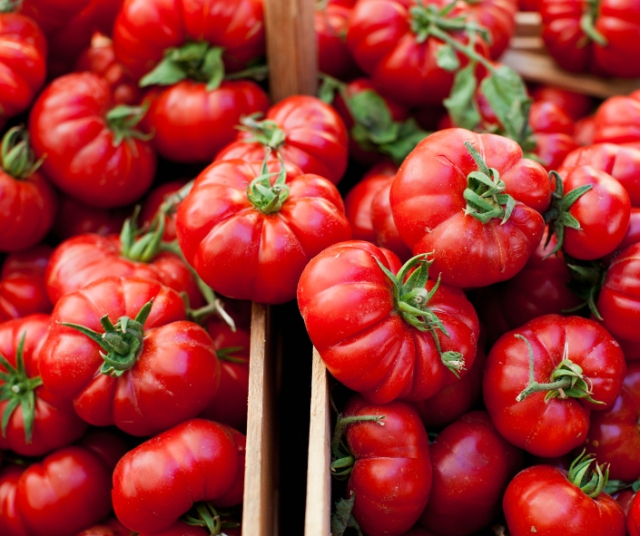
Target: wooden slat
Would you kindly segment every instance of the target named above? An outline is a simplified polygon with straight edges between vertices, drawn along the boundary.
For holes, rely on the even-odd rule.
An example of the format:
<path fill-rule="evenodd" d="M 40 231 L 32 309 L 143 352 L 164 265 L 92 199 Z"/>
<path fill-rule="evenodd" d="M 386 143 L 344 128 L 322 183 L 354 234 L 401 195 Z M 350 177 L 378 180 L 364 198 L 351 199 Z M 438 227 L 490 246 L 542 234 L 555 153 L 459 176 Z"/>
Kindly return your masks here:
<path fill-rule="evenodd" d="M 330 536 L 331 487 L 331 478 L 329 469 L 330 461 L 330 445 L 331 431 L 328 383 L 327 372 L 318 352 L 313 348 L 312 382 L 307 479 L 307 487 L 304 536 Z"/>
<path fill-rule="evenodd" d="M 301 94 L 314 95 L 317 87 L 317 46 L 314 25 L 315 2 L 311 0 L 265 0 L 265 16 L 267 39 L 267 54 L 270 72 L 269 77 L 271 98 L 276 102 L 292 95 Z"/>
<path fill-rule="evenodd" d="M 253 303 L 252 308 L 249 377 L 249 397 L 242 527 L 242 536 L 273 536 L 278 533 L 277 527 L 278 523 L 277 517 L 278 497 L 276 482 L 275 437 L 276 424 L 275 419 L 275 356 L 270 344 L 270 307 L 261 304 Z"/>
<path fill-rule="evenodd" d="M 515 17 L 516 21 L 516 28 L 515 35 L 519 37 L 537 37 L 541 35 L 542 31 L 541 15 L 537 12 L 517 12 Z"/>

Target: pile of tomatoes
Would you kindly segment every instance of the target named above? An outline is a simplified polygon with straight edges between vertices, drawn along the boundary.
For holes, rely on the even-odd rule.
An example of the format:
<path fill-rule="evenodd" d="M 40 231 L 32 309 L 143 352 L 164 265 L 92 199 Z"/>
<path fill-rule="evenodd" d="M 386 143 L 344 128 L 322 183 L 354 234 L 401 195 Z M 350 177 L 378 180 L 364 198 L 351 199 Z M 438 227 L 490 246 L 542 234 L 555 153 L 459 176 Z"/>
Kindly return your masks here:
<path fill-rule="evenodd" d="M 553 88 L 528 88 L 516 73 L 498 62 L 514 31 L 515 0 L 446 3 L 408 0 L 330 0 L 319 3 L 315 21 L 321 75 L 318 96 L 294 96 L 272 104 L 266 93 L 264 5 L 257 0 L 0 0 L 0 452 L 0 535 L 6 536 L 209 536 L 238 534 L 244 481 L 249 355 L 249 303 L 282 304 L 296 299 L 310 338 L 332 375 L 351 393 L 338 410 L 331 471 L 342 480 L 332 534 L 465 536 L 493 527 L 514 536 L 529 534 L 640 534 L 640 501 L 632 498 L 640 473 L 638 450 L 640 322 L 640 93 L 611 98 L 596 108 L 589 98 Z M 594 47 L 620 46 L 614 32 L 593 22 Z M 606 52 L 593 52 L 613 69 Z"/>

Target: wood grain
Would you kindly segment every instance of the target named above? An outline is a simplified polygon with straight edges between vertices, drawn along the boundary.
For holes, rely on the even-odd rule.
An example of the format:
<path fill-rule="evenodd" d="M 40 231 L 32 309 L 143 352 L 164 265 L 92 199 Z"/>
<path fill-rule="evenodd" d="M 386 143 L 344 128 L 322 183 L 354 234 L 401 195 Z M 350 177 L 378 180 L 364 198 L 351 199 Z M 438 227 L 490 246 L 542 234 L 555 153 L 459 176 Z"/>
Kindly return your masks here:
<path fill-rule="evenodd" d="M 275 441 L 277 424 L 275 418 L 275 353 L 271 347 L 270 307 L 253 302 L 252 306 L 249 378 L 249 394 L 243 508 L 242 529 L 242 536 L 272 536 L 278 533 L 277 528 L 278 495 L 276 479 Z"/>
<path fill-rule="evenodd" d="M 305 529 L 304 536 L 329 536 L 330 532 L 331 499 L 330 452 L 331 425 L 327 371 L 318 353 L 314 347 L 313 354 L 311 402 L 307 478 L 307 489 L 305 515 Z"/>
<path fill-rule="evenodd" d="M 265 14 L 267 45 L 267 56 L 270 70 L 269 79 L 272 100 L 276 102 L 293 95 L 300 94 L 314 95 L 317 87 L 317 45 L 314 24 L 315 3 L 311 0 L 265 0 Z"/>

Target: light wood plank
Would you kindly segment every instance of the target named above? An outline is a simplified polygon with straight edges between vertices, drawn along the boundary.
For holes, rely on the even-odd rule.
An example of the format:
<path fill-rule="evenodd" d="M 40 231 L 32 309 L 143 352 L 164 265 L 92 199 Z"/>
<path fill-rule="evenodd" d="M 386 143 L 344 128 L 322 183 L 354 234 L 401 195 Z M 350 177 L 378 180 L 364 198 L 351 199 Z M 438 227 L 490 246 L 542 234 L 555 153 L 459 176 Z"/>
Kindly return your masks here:
<path fill-rule="evenodd" d="M 267 56 L 270 70 L 269 79 L 271 96 L 274 102 L 296 94 L 314 95 L 317 87 L 317 45 L 314 24 L 315 1 L 310 0 L 265 0 L 265 16 L 267 40 Z"/>
<path fill-rule="evenodd" d="M 330 451 L 331 423 L 327 370 L 315 347 L 313 353 L 311 405 L 310 418 L 308 467 L 307 472 L 307 488 L 305 518 L 305 536 L 330 536 L 331 491 L 331 478 L 329 468 L 331 457 Z"/>
<path fill-rule="evenodd" d="M 541 35 L 542 31 L 542 22 L 540 13 L 536 12 L 517 12 L 515 17 L 516 23 L 516 28 L 515 35 L 519 37 L 537 37 Z"/>

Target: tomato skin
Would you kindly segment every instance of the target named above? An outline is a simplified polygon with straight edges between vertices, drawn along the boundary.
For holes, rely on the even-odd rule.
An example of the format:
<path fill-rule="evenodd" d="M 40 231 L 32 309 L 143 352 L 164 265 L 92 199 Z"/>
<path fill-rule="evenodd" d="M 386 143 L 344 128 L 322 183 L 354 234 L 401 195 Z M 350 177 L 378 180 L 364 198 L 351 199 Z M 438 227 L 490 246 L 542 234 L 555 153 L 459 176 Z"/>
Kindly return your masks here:
<path fill-rule="evenodd" d="M 347 496 L 354 492 L 355 500 L 352 513 L 365 534 L 372 536 L 399 535 L 405 532 L 416 522 L 429 498 L 432 481 L 432 472 L 427 434 L 415 409 L 408 404 L 398 401 L 383 405 L 371 405 L 358 395 L 354 395 L 347 404 L 342 416 L 384 415 L 384 426 L 374 422 L 358 422 L 348 425 L 345 434 L 346 441 L 356 460 L 349 478 Z"/>
<path fill-rule="evenodd" d="M 617 96 L 611 97 L 602 103 L 598 108 L 594 116 L 595 129 L 594 138 L 594 143 L 608 143 L 621 144 L 632 143 L 640 141 L 640 91 L 635 91 L 627 96 Z"/>
<path fill-rule="evenodd" d="M 347 79 L 358 69 L 348 50 L 345 41 L 348 25 L 348 21 L 354 4 L 342 6 L 342 2 L 330 1 L 323 8 L 317 7 L 314 16 L 314 26 L 317 37 L 318 55 L 318 66 L 320 72 L 342 80 Z"/>
<path fill-rule="evenodd" d="M 350 238 L 351 231 L 344 213 L 344 206 L 337 188 L 324 178 L 292 169 L 288 174 L 289 195 L 278 212 L 265 214 L 255 208 L 247 195 L 247 188 L 253 179 L 260 175 L 261 163 L 236 161 L 216 161 L 199 175 L 193 188 L 178 208 L 177 229 L 179 244 L 187 260 L 195 269 L 203 280 L 217 292 L 230 297 L 274 304 L 287 302 L 295 297 L 297 282 L 304 267 L 308 261 L 329 245 Z M 279 171 L 279 166 L 269 168 Z"/>
<path fill-rule="evenodd" d="M 387 178 L 387 180 L 373 197 L 371 204 L 371 218 L 375 235 L 375 242 L 381 247 L 387 248 L 394 252 L 402 261 L 407 261 L 411 256 L 411 251 L 401 238 L 397 229 L 393 216 L 390 203 L 390 192 L 395 176 Z"/>
<path fill-rule="evenodd" d="M 29 123 L 29 131 L 35 153 L 38 157 L 47 156 L 42 165 L 43 172 L 64 192 L 85 203 L 100 208 L 109 208 L 126 205 L 139 199 L 150 186 L 156 170 L 156 156 L 149 142 L 133 138 L 116 145 L 115 135 L 108 127 L 106 115 L 114 106 L 111 90 L 107 81 L 95 73 L 70 73 L 55 80 L 41 94 L 32 108 Z"/>
<path fill-rule="evenodd" d="M 625 536 L 625 519 L 623 510 L 611 496 L 603 492 L 595 500 L 589 497 L 567 479 L 566 472 L 553 466 L 539 465 L 522 470 L 508 485 L 503 501 L 503 506 L 510 536 L 528 536 L 534 532 L 541 536 L 550 536 L 560 534 L 571 536 L 581 536 L 587 534 L 607 536 Z"/>
<path fill-rule="evenodd" d="M 96 234 L 85 234 L 68 239 L 57 247 L 51 256 L 45 279 L 49 296 L 54 304 L 64 295 L 78 290 L 104 277 L 140 277 L 157 281 L 179 292 L 186 291 L 192 307 L 198 307 L 204 304 L 204 300 L 188 268 L 180 258 L 172 253 L 164 252 L 148 263 L 129 260 L 121 256 L 122 245 L 119 237 L 114 235 L 104 236 Z"/>
<path fill-rule="evenodd" d="M 187 180 L 175 180 L 158 186 L 151 189 L 141 205 L 140 215 L 140 219 L 143 225 L 151 225 L 156 214 L 161 205 L 167 198 L 176 193 L 186 184 Z M 172 242 L 177 237 L 175 225 L 176 215 L 174 211 L 165 216 L 165 230 L 163 236 L 163 241 Z"/>
<path fill-rule="evenodd" d="M 581 230 L 566 227 L 563 246 L 567 254 L 577 259 L 592 260 L 600 258 L 612 252 L 622 241 L 628 228 L 630 216 L 630 201 L 627 192 L 619 182 L 606 173 L 591 166 L 580 166 L 567 171 L 559 169 L 564 182 L 565 194 L 581 186 L 591 184 L 592 188 L 574 202 L 568 211 L 580 224 Z"/>
<path fill-rule="evenodd" d="M 269 106 L 268 96 L 256 83 L 246 80 L 221 82 L 220 88 L 208 91 L 205 83 L 185 80 L 167 88 L 153 90 L 145 100 L 151 104 L 144 123 L 154 135 L 152 142 L 159 154 L 172 161 L 186 163 L 207 163 L 212 161 L 221 150 L 235 139 L 237 132 L 236 127 L 243 116 L 266 112 Z"/>
<path fill-rule="evenodd" d="M 342 119 L 331 106 L 314 97 L 299 95 L 286 98 L 270 108 L 264 119 L 272 121 L 285 133 L 286 139 L 276 152 L 286 161 L 298 167 L 305 173 L 317 174 L 336 184 L 341 180 L 347 165 L 347 151 L 348 135 Z M 237 135 L 236 141 L 224 148 L 216 157 L 216 161 L 240 159 L 250 162 L 254 161 L 263 162 L 267 151 L 261 143 L 251 141 L 253 134 L 241 131 Z M 271 157 L 277 162 L 277 157 L 274 150 Z"/>
<path fill-rule="evenodd" d="M 471 3 L 466 6 L 469 12 L 469 18 L 476 21 L 482 26 L 490 31 L 492 39 L 489 45 L 489 57 L 492 59 L 498 59 L 508 47 L 510 39 L 514 35 L 516 27 L 515 18 L 515 14 L 518 9 L 517 3 L 513 0 L 483 0 L 483 1 Z"/>
<path fill-rule="evenodd" d="M 630 246 L 617 255 L 608 268 L 597 303 L 598 309 L 603 318 L 603 324 L 611 333 L 614 337 L 619 338 L 631 343 L 636 343 L 640 342 L 637 326 L 640 321 L 640 242 Z"/>
<path fill-rule="evenodd" d="M 523 326 L 505 334 L 497 341 L 489 353 L 483 381 L 483 390 L 485 404 L 495 426 L 506 439 L 515 445 L 535 455 L 546 457 L 562 456 L 583 443 L 588 433 L 590 411 L 601 411 L 612 405 L 621 391 L 626 369 L 624 358 L 619 345 L 603 327 L 588 319 L 572 316 L 545 315 L 529 322 Z M 547 383 L 556 366 L 562 361 L 565 350 L 567 359 L 580 366 L 593 391 L 592 398 L 603 403 L 595 405 L 586 400 L 553 398 L 545 403 L 545 392 L 537 392 L 517 403 L 516 398 L 529 382 L 529 358 L 526 343 L 514 335 L 523 335 L 532 346 L 534 357 L 534 379 L 540 383 Z"/>
<path fill-rule="evenodd" d="M 124 222 L 131 212 L 130 207 L 110 209 L 99 209 L 91 207 L 64 194 L 61 194 L 57 213 L 53 228 L 55 236 L 62 241 L 81 234 L 91 233 L 105 236 L 119 233 L 123 226 Z"/>
<path fill-rule="evenodd" d="M 91 0 L 25 0 L 21 7 L 21 12 L 36 21 L 45 33 L 49 35 L 61 29 L 67 21 L 77 13 L 84 9 L 90 4 Z"/>
<path fill-rule="evenodd" d="M 487 526 L 500 510 L 502 496 L 509 481 L 523 466 L 523 452 L 509 443 L 495 429 L 488 414 L 483 411 L 473 411 L 462 416 L 444 429 L 430 446 L 433 471 L 432 495 L 420 519 L 420 524 L 435 534 L 446 536 L 467 536 Z"/>
<path fill-rule="evenodd" d="M 52 312 L 52 324 L 41 352 L 41 374 L 44 385 L 58 395 L 72 400 L 79 416 L 91 424 L 99 426 L 115 425 L 131 435 L 142 436 L 154 435 L 198 414 L 211 402 L 219 383 L 220 367 L 210 338 L 202 327 L 185 320 L 185 307 L 179 294 L 155 281 L 132 278 L 107 278 L 61 298 Z M 59 323 L 66 322 L 82 325 L 100 333 L 104 332 L 99 319 L 107 313 L 113 323 L 122 316 L 135 317 L 144 304 L 152 299 L 154 303 L 149 317 L 146 321 L 141 353 L 131 368 L 118 377 L 99 373 L 103 362 L 98 344 L 80 332 Z M 68 370 L 75 370 L 74 376 L 69 375 Z"/>
<path fill-rule="evenodd" d="M 11 465 L 4 468 L 0 472 L 0 529 L 5 536 L 30 536 L 21 518 L 20 513 L 16 508 L 15 499 L 17 487 L 20 477 L 24 471 L 23 467 Z"/>
<path fill-rule="evenodd" d="M 243 435 L 223 425 L 201 419 L 191 419 L 147 441 L 129 452 L 120 460 L 113 474 L 112 500 L 116 516 L 125 526 L 134 531 L 154 533 L 170 528 L 183 513 L 187 512 L 195 502 L 208 501 L 215 505 L 218 498 L 223 497 L 241 480 L 244 472 L 237 440 Z M 153 513 L 162 511 L 161 518 Z M 153 504 L 153 510 L 144 507 Z"/>
<path fill-rule="evenodd" d="M 419 143 L 400 168 L 391 188 L 390 201 L 394 220 L 401 238 L 412 250 L 414 254 L 435 252 L 435 261 L 432 267 L 434 274 L 442 273 L 442 283 L 467 288 L 484 286 L 511 278 L 524 267 L 530 255 L 540 242 L 544 228 L 544 221 L 539 212 L 547 208 L 551 198 L 550 184 L 545 170 L 538 164 L 522 157 L 522 151 L 515 141 L 492 134 L 476 134 L 463 129 L 456 128 L 436 132 Z M 467 174 L 477 170 L 477 166 L 463 144 L 470 141 L 483 154 L 488 166 L 497 169 L 506 185 L 506 190 L 517 202 L 509 220 L 503 224 L 495 217 L 485 224 L 471 216 L 465 215 L 466 202 L 462 194 L 467 187 Z"/>
<path fill-rule="evenodd" d="M 76 535 L 78 536 L 130 536 L 131 531 L 125 527 L 115 518 L 111 518 L 105 522 L 86 529 Z"/>
<path fill-rule="evenodd" d="M 0 18 L 0 117 L 12 117 L 21 113 L 27 109 L 44 83 L 46 75 L 47 44 L 44 35 L 36 23 L 31 19 L 21 14 L 13 13 L 1 13 Z"/>
<path fill-rule="evenodd" d="M 380 249 L 365 241 L 351 241 L 336 244 L 324 250 L 309 263 L 302 274 L 298 287 L 298 304 L 310 337 L 332 375 L 348 387 L 359 392 L 370 402 L 382 404 L 396 399 L 423 400 L 437 393 L 453 374 L 444 365 L 437 350 L 432 334 L 415 329 L 396 311 L 392 283 L 377 264 L 376 259 L 389 268 L 386 258 Z M 442 351 L 454 350 L 462 354 L 468 369 L 475 358 L 479 329 L 477 314 L 460 289 L 441 284 L 427 306 L 436 313 L 445 326 L 450 337 L 437 332 Z M 436 281 L 429 280 L 426 289 L 432 289 Z"/>
<path fill-rule="evenodd" d="M 563 89 L 558 87 L 546 85 L 542 85 L 535 88 L 532 92 L 532 98 L 536 101 L 551 102 L 557 105 L 561 109 L 575 122 L 587 116 L 593 108 L 593 103 L 591 98 L 587 95 Z"/>

